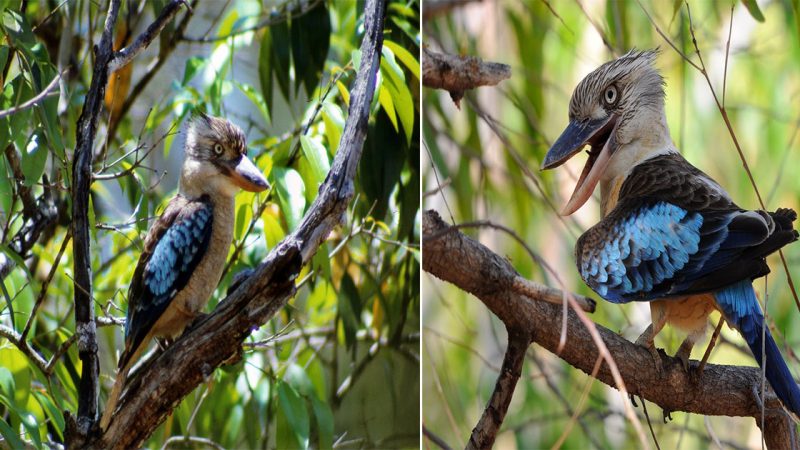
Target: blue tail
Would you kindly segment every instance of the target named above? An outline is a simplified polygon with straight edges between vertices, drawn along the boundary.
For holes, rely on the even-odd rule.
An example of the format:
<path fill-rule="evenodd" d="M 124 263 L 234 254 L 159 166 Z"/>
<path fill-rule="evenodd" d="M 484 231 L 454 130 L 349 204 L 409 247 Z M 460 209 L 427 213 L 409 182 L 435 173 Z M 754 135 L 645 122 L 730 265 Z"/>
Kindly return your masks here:
<path fill-rule="evenodd" d="M 743 336 L 758 363 L 762 366 L 762 326 L 764 318 L 750 280 L 744 280 L 720 290 L 715 293 L 717 303 L 722 310 L 728 322 L 735 326 Z M 796 415 L 800 415 L 800 390 L 781 355 L 780 351 L 771 334 L 766 326 L 764 347 L 766 354 L 764 361 L 766 378 L 773 389 L 786 408 Z"/>

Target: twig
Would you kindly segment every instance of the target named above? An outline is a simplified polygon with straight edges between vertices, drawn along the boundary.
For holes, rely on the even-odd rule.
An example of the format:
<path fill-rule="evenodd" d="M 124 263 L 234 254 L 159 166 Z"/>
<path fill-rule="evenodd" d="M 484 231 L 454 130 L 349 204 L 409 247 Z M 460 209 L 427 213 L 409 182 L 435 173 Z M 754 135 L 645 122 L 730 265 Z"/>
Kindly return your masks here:
<path fill-rule="evenodd" d="M 62 244 L 52 265 L 47 277 L 40 289 L 25 326 L 21 334 L 20 339 L 25 340 L 29 332 L 38 310 L 45 298 L 49 286 L 57 270 L 66 247 L 71 237 L 71 231 L 68 230 L 62 242 Z"/>
<path fill-rule="evenodd" d="M 434 52 L 423 46 L 422 75 L 422 84 L 427 87 L 438 89 L 443 89 L 449 92 L 452 99 L 458 108 L 466 91 L 482 86 L 492 86 L 511 77 L 511 67 L 505 64 L 490 62 L 483 62 L 480 58 L 472 56 L 456 56 Z"/>
<path fill-rule="evenodd" d="M 173 0 L 166 5 L 154 22 L 149 25 L 146 30 L 139 35 L 132 44 L 114 53 L 113 57 L 108 63 L 106 67 L 107 72 L 106 77 L 125 66 L 146 48 L 158 36 L 169 21 L 176 15 L 179 10 L 181 5 L 185 5 L 191 12 L 191 9 L 186 0 Z"/>
<path fill-rule="evenodd" d="M 451 450 L 451 447 L 442 439 L 427 428 L 423 422 L 422 427 L 422 434 L 432 442 L 436 445 L 443 450 Z"/>
<path fill-rule="evenodd" d="M 20 104 L 5 110 L 0 110 L 0 118 L 6 117 L 34 106 L 49 96 L 57 94 L 57 92 L 52 92 L 58 85 L 58 83 L 61 78 L 61 74 L 57 74 L 49 84 L 38 94 L 32 98 Z"/>
<path fill-rule="evenodd" d="M 234 30 L 224 35 L 196 37 L 186 36 L 181 35 L 179 39 L 184 41 L 198 43 L 210 43 L 223 40 L 253 31 L 256 31 L 270 26 L 279 24 L 299 17 L 314 9 L 318 5 L 323 2 L 320 0 L 313 0 L 306 3 L 301 3 L 301 8 L 297 11 L 288 10 L 279 15 L 271 15 L 252 26 Z M 292 2 L 285 2 L 284 5 L 288 5 Z"/>

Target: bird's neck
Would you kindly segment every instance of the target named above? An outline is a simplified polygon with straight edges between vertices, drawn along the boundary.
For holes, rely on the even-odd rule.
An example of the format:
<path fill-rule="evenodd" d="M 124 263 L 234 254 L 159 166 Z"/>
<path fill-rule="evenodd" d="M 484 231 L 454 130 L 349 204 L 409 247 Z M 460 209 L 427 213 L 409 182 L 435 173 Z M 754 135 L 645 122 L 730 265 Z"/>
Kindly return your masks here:
<path fill-rule="evenodd" d="M 623 183 L 634 167 L 654 157 L 669 153 L 679 152 L 670 138 L 669 131 L 663 111 L 658 114 L 653 110 L 651 117 L 641 117 L 639 121 L 640 126 L 630 128 L 621 133 L 618 140 L 618 146 L 600 180 L 601 207 L 603 218 L 615 207 L 619 199 L 619 191 Z"/>

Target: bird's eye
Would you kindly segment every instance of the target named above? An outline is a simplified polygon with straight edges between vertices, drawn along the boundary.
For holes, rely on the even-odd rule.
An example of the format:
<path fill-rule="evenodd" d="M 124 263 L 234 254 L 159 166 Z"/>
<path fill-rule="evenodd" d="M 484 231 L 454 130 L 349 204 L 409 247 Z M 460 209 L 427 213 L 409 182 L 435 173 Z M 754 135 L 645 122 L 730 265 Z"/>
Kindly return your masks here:
<path fill-rule="evenodd" d="M 213 148 L 214 152 L 217 156 L 221 155 L 223 152 L 223 148 L 221 144 L 217 143 L 218 144 L 215 144 Z"/>
<path fill-rule="evenodd" d="M 616 87 L 612 85 L 605 90 L 604 97 L 604 101 L 607 105 L 612 106 L 617 102 L 618 95 Z"/>

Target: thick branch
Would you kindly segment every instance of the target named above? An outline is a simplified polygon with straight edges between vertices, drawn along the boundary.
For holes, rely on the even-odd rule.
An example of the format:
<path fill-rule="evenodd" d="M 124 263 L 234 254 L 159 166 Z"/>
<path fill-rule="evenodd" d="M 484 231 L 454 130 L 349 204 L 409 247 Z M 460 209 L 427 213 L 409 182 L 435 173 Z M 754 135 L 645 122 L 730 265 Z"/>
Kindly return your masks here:
<path fill-rule="evenodd" d="M 362 62 L 353 85 L 349 113 L 339 148 L 325 182 L 321 185 L 319 194 L 297 229 L 276 247 L 242 284 L 223 300 L 214 312 L 194 325 L 172 345 L 130 380 L 107 429 L 91 445 L 95 447 L 131 448 L 139 446 L 188 394 L 218 367 L 241 352 L 242 343 L 252 331 L 262 325 L 281 309 L 295 292 L 295 279 L 304 263 L 309 261 L 333 228 L 339 223 L 354 192 L 353 181 L 366 134 L 369 110 L 380 60 L 385 4 L 383 0 L 368 0 L 365 10 L 365 33 L 361 48 Z"/>
<path fill-rule="evenodd" d="M 74 294 L 76 333 L 78 341 L 78 354 L 83 366 L 78 391 L 77 422 L 73 424 L 71 419 L 69 429 L 75 433 L 68 433 L 67 445 L 71 448 L 80 448 L 98 414 L 99 361 L 97 354 L 96 327 L 92 297 L 91 249 L 88 212 L 92 173 L 91 169 L 92 149 L 108 76 L 107 67 L 113 56 L 112 43 L 112 36 L 120 6 L 120 0 L 111 0 L 100 42 L 95 48 L 96 58 L 92 79 L 77 126 L 76 146 L 73 163 L 72 212 L 74 267 Z"/>
<path fill-rule="evenodd" d="M 527 330 L 532 333 L 533 341 L 555 354 L 574 367 L 590 375 L 598 358 L 598 351 L 589 332 L 570 308 L 567 313 L 567 342 L 559 353 L 562 308 L 544 301 L 533 301 L 513 291 L 506 282 L 509 263 L 479 243 L 457 231 L 446 233 L 431 241 L 425 237 L 440 233 L 448 228 L 435 211 L 427 211 L 423 217 L 423 269 L 476 296 L 511 330 Z M 700 376 L 686 374 L 677 359 L 661 354 L 665 374 L 660 375 L 653 364 L 652 357 L 648 350 L 627 340 L 602 326 L 595 325 L 618 367 L 628 391 L 660 406 L 665 412 L 682 411 L 696 414 L 753 417 L 760 423 L 762 400 L 766 417 L 764 435 L 769 448 L 783 448 L 791 442 L 789 432 L 793 427 L 779 400 L 767 385 L 766 399 L 757 398 L 761 385 L 760 369 L 754 367 L 743 367 L 708 364 Z M 603 364 L 596 378 L 610 386 L 616 386 L 608 366 Z"/>
<path fill-rule="evenodd" d="M 465 91 L 482 86 L 495 85 L 511 76 L 510 66 L 504 64 L 491 62 L 483 62 L 480 58 L 472 56 L 455 56 L 433 52 L 423 46 L 423 58 L 422 62 L 423 76 L 423 85 L 427 87 L 447 90 L 458 107 Z"/>

